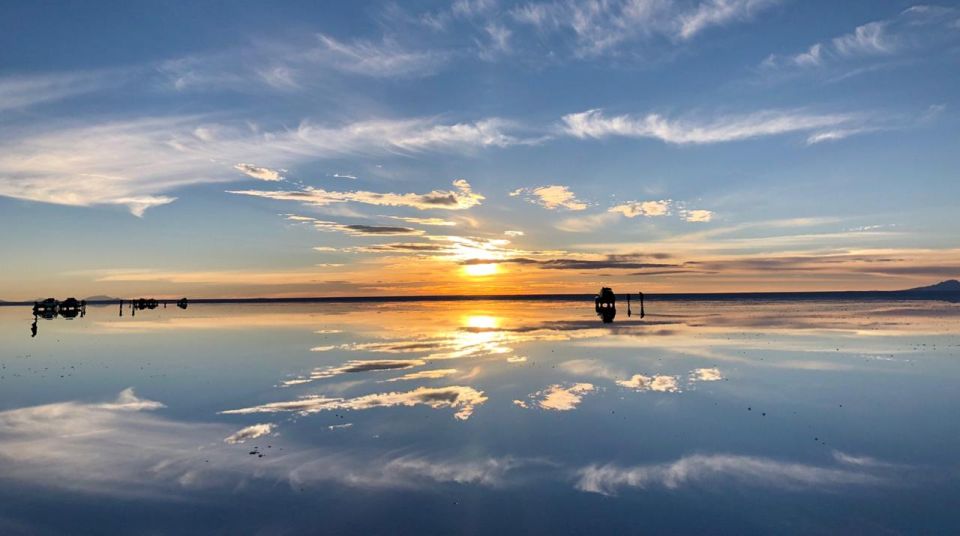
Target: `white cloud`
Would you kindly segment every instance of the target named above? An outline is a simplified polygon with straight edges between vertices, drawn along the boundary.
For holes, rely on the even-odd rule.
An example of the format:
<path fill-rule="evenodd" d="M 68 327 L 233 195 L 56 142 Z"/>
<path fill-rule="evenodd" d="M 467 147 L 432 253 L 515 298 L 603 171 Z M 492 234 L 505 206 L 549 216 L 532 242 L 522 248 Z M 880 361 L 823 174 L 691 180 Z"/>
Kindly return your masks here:
<path fill-rule="evenodd" d="M 116 411 L 140 411 L 160 409 L 167 406 L 159 402 L 138 398 L 132 388 L 127 388 L 120 392 L 117 398 L 114 402 L 98 404 L 97 408 Z"/>
<path fill-rule="evenodd" d="M 780 461 L 761 457 L 718 454 L 686 456 L 670 463 L 624 467 L 614 465 L 590 466 L 579 470 L 576 488 L 582 491 L 612 495 L 622 487 L 648 488 L 656 486 L 672 489 L 704 481 L 716 480 L 729 484 L 734 482 L 742 484 L 777 488 L 790 490 L 857 485 L 874 485 L 884 482 L 880 476 L 860 471 L 855 471 L 842 467 L 824 467 Z"/>
<path fill-rule="evenodd" d="M 520 237 L 525 235 L 524 231 L 516 230 L 507 230 L 502 233 L 506 236 L 511 237 Z"/>
<path fill-rule="evenodd" d="M 266 181 L 280 181 L 285 179 L 280 171 L 245 163 L 238 163 L 233 168 L 251 177 Z"/>
<path fill-rule="evenodd" d="M 373 77 L 394 77 L 430 74 L 447 61 L 447 54 L 434 51 L 414 51 L 405 49 L 394 40 L 385 39 L 380 43 L 362 40 L 346 43 L 329 36 L 320 34 L 318 38 L 320 46 L 302 52 L 301 57 L 311 62 L 315 61 L 332 66 L 342 71 Z"/>
<path fill-rule="evenodd" d="M 642 201 L 644 202 L 632 201 L 612 207 L 607 211 L 618 213 L 629 218 L 633 218 L 638 216 L 653 217 L 666 216 L 671 213 L 672 200 L 660 200 L 656 201 Z"/>
<path fill-rule="evenodd" d="M 724 25 L 732 22 L 749 20 L 762 10 L 781 2 L 779 0 L 705 0 L 694 9 L 679 16 L 680 23 L 679 36 L 683 39 L 689 39 L 706 29 L 710 27 Z"/>
<path fill-rule="evenodd" d="M 595 390 L 594 384 L 586 383 L 577 383 L 567 386 L 557 384 L 549 386 L 547 389 L 533 394 L 530 398 L 535 398 L 540 397 L 535 402 L 537 406 L 543 409 L 559 411 L 569 411 L 574 409 L 579 405 L 582 400 L 583 396 Z"/>
<path fill-rule="evenodd" d="M 648 376 L 641 374 L 636 374 L 627 380 L 618 380 L 616 383 L 621 386 L 639 391 L 650 391 L 675 393 L 680 392 L 677 376 L 660 375 Z"/>
<path fill-rule="evenodd" d="M 345 192 L 331 191 L 309 187 L 298 191 L 272 191 L 252 190 L 228 191 L 231 193 L 277 200 L 294 201 L 310 205 L 323 206 L 335 203 L 353 202 L 383 206 L 409 207 L 421 210 L 437 209 L 454 210 L 465 210 L 480 204 L 485 197 L 472 191 L 470 184 L 465 179 L 458 179 L 452 183 L 457 190 L 449 191 L 435 190 L 425 194 L 407 193 L 401 194 L 364 191 L 349 191 Z"/>
<path fill-rule="evenodd" d="M 779 2 L 779 0 L 708 0 L 688 9 L 679 3 L 668 0 L 606 0 L 584 2 L 564 1 L 529 3 L 516 6 L 509 12 L 515 22 L 535 27 L 541 34 L 572 35 L 575 41 L 574 48 L 577 56 L 586 57 L 617 53 L 625 43 L 657 44 L 657 39 L 675 42 L 689 40 L 708 28 L 751 20 L 764 9 Z"/>
<path fill-rule="evenodd" d="M 589 205 L 577 199 L 575 194 L 567 186 L 559 185 L 548 185 L 532 188 L 522 188 L 515 190 L 510 193 L 511 196 L 524 196 L 529 202 L 540 205 L 551 210 L 562 208 L 573 211 L 585 210 Z"/>
<path fill-rule="evenodd" d="M 470 151 L 477 148 L 505 146 L 517 141 L 500 130 L 506 123 L 496 120 L 444 125 L 429 119 L 371 120 L 336 126 L 318 126 L 305 122 L 294 130 L 262 131 L 234 124 L 211 124 L 192 116 L 174 116 L 68 126 L 46 131 L 6 131 L 0 142 L 0 195 L 34 201 L 77 206 L 121 205 L 140 216 L 146 209 L 175 201 L 168 193 L 188 185 L 235 180 L 234 165 L 246 159 L 275 162 L 281 165 L 314 159 L 329 159 L 352 155 L 379 155 L 434 150 Z M 422 208 L 468 208 L 482 201 L 482 196 L 472 193 L 466 181 L 456 181 L 457 191 L 427 194 L 415 204 Z M 374 204 L 408 204 L 420 197 L 413 194 L 383 194 L 362 192 L 345 194 L 328 202 L 340 202 L 352 197 L 363 198 Z M 246 170 L 265 180 L 280 175 L 270 170 L 253 166 Z M 326 192 L 317 189 L 314 201 Z"/>
<path fill-rule="evenodd" d="M 55 73 L 35 75 L 11 75 L 0 77 L 0 113 L 24 109 L 44 103 L 52 102 L 99 91 L 122 84 L 126 79 L 128 74 L 120 70 L 96 71 L 69 73 Z"/>
<path fill-rule="evenodd" d="M 929 6 L 918 5 L 907 9 L 896 16 L 887 19 L 870 22 L 858 26 L 848 33 L 823 41 L 812 44 L 806 51 L 784 55 L 772 54 L 764 60 L 761 67 L 777 69 L 789 68 L 802 69 L 820 69 L 825 67 L 872 62 L 905 54 L 918 54 L 924 51 L 941 49 L 949 42 L 956 41 L 959 37 L 950 24 L 960 22 L 960 11 L 952 7 Z M 863 72 L 861 68 L 850 73 Z"/>
<path fill-rule="evenodd" d="M 424 405 L 433 408 L 456 408 L 455 419 L 466 420 L 471 416 L 476 407 L 483 404 L 487 399 L 483 392 L 466 386 L 445 386 L 443 387 L 419 387 L 409 392 L 394 392 L 371 394 L 348 399 L 340 398 L 329 398 L 321 396 L 310 396 L 291 401 L 274 402 L 261 405 L 220 412 L 226 414 L 244 414 L 294 412 L 303 415 L 324 411 L 337 410 L 362 410 L 383 407 Z"/>
<path fill-rule="evenodd" d="M 224 442 L 231 444 L 239 444 L 251 439 L 259 438 L 271 434 L 275 425 L 268 423 L 256 424 L 243 428 L 232 434 L 224 439 Z"/>
<path fill-rule="evenodd" d="M 816 114 L 786 110 L 767 110 L 745 114 L 724 116 L 709 120 L 669 119 L 657 114 L 649 114 L 641 118 L 628 115 L 608 117 L 598 108 L 584 112 L 569 114 L 562 118 L 566 134 L 580 138 L 601 138 L 616 136 L 658 139 L 667 143 L 680 144 L 706 144 L 737 141 L 796 132 L 805 132 L 853 124 L 863 119 L 851 114 Z"/>
<path fill-rule="evenodd" d="M 681 212 L 681 216 L 686 222 L 704 223 L 712 221 L 714 214 L 712 211 L 703 209 L 683 209 Z"/>
<path fill-rule="evenodd" d="M 710 368 L 697 368 L 690 372 L 690 381 L 699 381 L 703 382 L 710 381 L 718 381 L 723 379 L 723 376 L 717 367 Z"/>
<path fill-rule="evenodd" d="M 221 423 L 181 422 L 143 411 L 127 411 L 94 403 L 64 402 L 0 411 L 0 464 L 4 469 L 4 478 L 28 486 L 39 486 L 71 492 L 129 498 L 182 499 L 192 491 L 209 489 L 236 490 L 260 479 L 271 484 L 287 481 L 293 487 L 329 483 L 368 489 L 413 489 L 447 483 L 500 486 L 511 471 L 528 463 L 524 460 L 486 457 L 437 459 L 411 452 L 399 456 L 396 452 L 358 453 L 351 449 L 323 449 L 291 442 L 280 437 L 271 438 L 274 448 L 253 467 L 243 447 L 222 441 L 233 428 Z"/>

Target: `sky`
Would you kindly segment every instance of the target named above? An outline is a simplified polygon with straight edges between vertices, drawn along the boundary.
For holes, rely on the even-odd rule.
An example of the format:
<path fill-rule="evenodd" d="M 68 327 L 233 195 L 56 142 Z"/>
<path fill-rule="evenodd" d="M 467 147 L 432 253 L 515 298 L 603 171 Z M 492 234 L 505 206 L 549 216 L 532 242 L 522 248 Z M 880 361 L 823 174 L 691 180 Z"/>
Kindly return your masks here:
<path fill-rule="evenodd" d="M 697 292 L 900 289 L 960 277 L 957 200 L 960 195 L 960 5 L 892 1 L 684 0 L 528 1 L 458 0 L 451 2 L 0 2 L 0 300 L 28 300 L 49 296 L 179 297 L 344 296 L 451 294 L 588 293 L 606 285 L 620 291 Z"/>

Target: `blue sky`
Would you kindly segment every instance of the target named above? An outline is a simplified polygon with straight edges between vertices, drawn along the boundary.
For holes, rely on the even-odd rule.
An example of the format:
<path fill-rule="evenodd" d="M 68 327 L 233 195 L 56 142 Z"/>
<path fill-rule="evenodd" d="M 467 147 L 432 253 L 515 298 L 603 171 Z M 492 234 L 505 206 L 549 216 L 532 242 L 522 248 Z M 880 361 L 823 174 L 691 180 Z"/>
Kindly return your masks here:
<path fill-rule="evenodd" d="M 589 292 L 601 284 L 638 286 L 650 291 L 781 290 L 904 288 L 960 275 L 955 199 L 960 192 L 956 95 L 960 95 L 960 9 L 953 5 L 920 5 L 908 2 L 807 2 L 772 0 L 521 2 L 480 1 L 450 2 L 168 2 L 4 3 L 0 20 L 0 242 L 5 256 L 0 299 L 31 299 L 45 294 L 211 296 L 524 292 Z"/>

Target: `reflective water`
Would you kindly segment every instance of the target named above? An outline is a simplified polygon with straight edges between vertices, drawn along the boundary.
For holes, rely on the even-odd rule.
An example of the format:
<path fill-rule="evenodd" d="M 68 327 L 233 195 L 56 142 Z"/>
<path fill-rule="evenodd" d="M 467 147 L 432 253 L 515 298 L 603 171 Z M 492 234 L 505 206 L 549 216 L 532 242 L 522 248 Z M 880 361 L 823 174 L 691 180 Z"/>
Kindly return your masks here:
<path fill-rule="evenodd" d="M 646 319 L 625 317 L 605 326 L 594 314 L 593 303 L 517 302 L 288 305 L 190 305 L 117 316 L 117 307 L 88 307 L 85 318 L 40 320 L 33 339 L 29 307 L 0 309 L 0 533 L 167 533 L 171 534 L 448 533 L 959 533 L 960 492 L 960 305 L 940 302 L 798 302 L 648 303 Z"/>

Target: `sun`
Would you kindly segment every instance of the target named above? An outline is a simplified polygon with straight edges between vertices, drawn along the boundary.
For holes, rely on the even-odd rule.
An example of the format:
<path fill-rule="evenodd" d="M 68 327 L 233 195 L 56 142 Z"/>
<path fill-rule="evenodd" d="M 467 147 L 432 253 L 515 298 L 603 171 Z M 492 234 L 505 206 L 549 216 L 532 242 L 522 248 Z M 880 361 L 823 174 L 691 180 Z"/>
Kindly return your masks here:
<path fill-rule="evenodd" d="M 486 277 L 494 275 L 499 272 L 498 265 L 491 263 L 487 263 L 483 264 L 477 264 L 467 265 L 463 267 L 463 274 L 470 277 Z"/>

